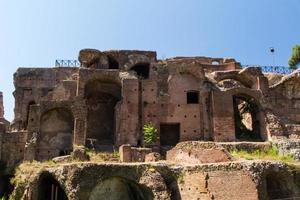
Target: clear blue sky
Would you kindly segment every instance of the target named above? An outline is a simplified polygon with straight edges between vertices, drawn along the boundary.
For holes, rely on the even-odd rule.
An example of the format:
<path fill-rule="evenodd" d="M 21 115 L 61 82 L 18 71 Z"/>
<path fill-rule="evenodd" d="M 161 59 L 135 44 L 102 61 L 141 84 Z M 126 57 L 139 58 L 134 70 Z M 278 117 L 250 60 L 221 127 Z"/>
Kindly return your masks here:
<path fill-rule="evenodd" d="M 272 45 L 276 50 L 275 61 L 276 65 L 286 65 L 293 45 L 300 43 L 300 0 L 165 0 L 47 0 L 0 0 L 0 91 L 4 91 L 4 96 L 6 116 L 9 120 L 13 119 L 14 100 L 12 95 L 13 89 L 13 74 L 18 67 L 45 67 L 53 66 L 55 59 L 76 59 L 81 48 L 96 48 L 101 50 L 116 49 L 133 49 L 156 50 L 159 58 L 170 57 L 183 54 L 187 56 L 200 55 L 215 57 L 234 57 L 243 64 L 252 64 L 269 65 L 274 64 L 268 50 Z"/>

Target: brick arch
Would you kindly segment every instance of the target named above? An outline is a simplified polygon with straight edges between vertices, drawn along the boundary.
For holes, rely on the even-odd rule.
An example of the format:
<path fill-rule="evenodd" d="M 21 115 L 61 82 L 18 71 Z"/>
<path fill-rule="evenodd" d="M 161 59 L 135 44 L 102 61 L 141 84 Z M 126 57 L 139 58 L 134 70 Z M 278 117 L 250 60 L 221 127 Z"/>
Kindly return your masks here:
<path fill-rule="evenodd" d="M 230 79 L 228 80 L 234 80 L 238 82 L 242 85 L 248 88 L 252 88 L 255 83 L 253 82 L 251 81 L 253 80 L 248 80 L 241 76 L 233 74 L 228 74 L 230 73 L 226 74 L 224 72 L 223 76 L 215 77 L 215 78 L 217 82 L 218 83 L 224 80 Z"/>
<path fill-rule="evenodd" d="M 255 113 L 251 113 L 251 119 L 255 121 L 252 121 L 252 128 L 257 130 L 257 134 L 260 136 L 256 139 L 263 141 L 267 140 L 269 137 L 267 133 L 266 126 L 266 121 L 265 116 L 264 109 L 261 102 L 262 96 L 260 92 L 256 90 L 252 90 L 248 88 L 235 88 L 230 90 L 226 91 L 227 94 L 231 95 L 233 103 L 233 104 L 237 102 L 235 102 L 237 99 L 248 103 L 255 107 Z M 234 113 L 236 113 L 237 109 L 236 111 L 235 105 L 233 105 Z M 237 126 L 235 130 L 237 137 Z M 236 127 L 236 123 L 235 121 L 235 125 Z M 234 118 L 235 120 L 235 115 Z"/>
<path fill-rule="evenodd" d="M 121 89 L 123 84 L 122 82 L 122 78 L 120 77 L 119 72 L 118 70 L 110 70 L 106 71 L 102 70 L 94 70 L 84 69 L 84 68 L 79 70 L 79 75 L 77 89 L 77 94 L 78 98 L 84 98 L 84 94 L 86 85 L 90 82 L 95 81 L 100 81 L 108 83 L 113 83 L 121 87 Z"/>
<path fill-rule="evenodd" d="M 86 104 L 87 108 L 86 125 L 86 145 L 91 148 L 96 148 L 94 149 L 100 150 L 104 148 L 112 148 L 115 142 L 116 130 L 116 118 L 115 109 L 117 102 L 121 100 L 121 86 L 114 82 L 108 81 L 101 79 L 93 79 L 86 83 L 84 90 L 84 97 Z"/>
<path fill-rule="evenodd" d="M 51 200 L 55 198 L 55 199 L 60 200 L 68 200 L 67 194 L 65 190 L 64 185 L 59 182 L 55 176 L 48 172 L 43 172 L 39 177 L 38 181 L 37 182 L 37 200 Z"/>
<path fill-rule="evenodd" d="M 57 108 L 52 108 L 43 112 L 40 118 L 40 131 L 37 142 L 37 152 L 36 154 L 37 160 L 47 160 L 57 156 L 67 155 L 72 151 L 74 126 L 74 117 L 72 112 L 70 109 L 63 107 L 55 107 Z"/>
<path fill-rule="evenodd" d="M 130 70 L 132 67 L 141 63 L 146 63 L 150 65 L 153 61 L 153 59 L 152 59 L 147 56 L 143 55 L 137 55 L 133 54 L 132 56 L 131 54 L 129 61 L 125 63 L 124 62 L 124 66 L 125 70 Z"/>
<path fill-rule="evenodd" d="M 107 178 L 102 181 L 95 186 L 94 187 L 91 192 L 89 196 L 89 200 L 95 200 L 105 198 L 109 196 L 111 198 L 117 199 L 132 200 L 152 200 L 154 197 L 153 192 L 147 187 L 134 181 L 127 179 L 123 177 L 116 176 L 112 176 L 112 177 Z"/>

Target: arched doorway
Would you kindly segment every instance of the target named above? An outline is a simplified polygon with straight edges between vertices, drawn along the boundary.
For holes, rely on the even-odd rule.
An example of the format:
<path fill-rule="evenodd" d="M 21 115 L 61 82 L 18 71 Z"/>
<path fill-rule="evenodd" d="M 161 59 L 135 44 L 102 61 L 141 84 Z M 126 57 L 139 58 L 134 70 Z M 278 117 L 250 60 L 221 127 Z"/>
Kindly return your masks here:
<path fill-rule="evenodd" d="M 50 159 L 54 157 L 66 155 L 70 154 L 72 150 L 73 133 L 74 127 L 74 120 L 72 112 L 70 110 L 63 108 L 57 108 L 50 110 L 43 114 L 41 118 L 40 133 L 38 141 L 37 154 L 37 160 L 45 160 Z"/>
<path fill-rule="evenodd" d="M 266 176 L 266 185 L 267 195 L 268 199 L 272 200 L 279 199 L 293 199 L 294 196 L 293 195 L 292 185 L 290 185 L 294 182 L 291 180 L 290 182 L 285 176 L 274 172 L 275 173 L 271 173 Z"/>
<path fill-rule="evenodd" d="M 96 185 L 93 189 L 90 195 L 89 200 L 100 200 L 110 198 L 108 199 L 119 200 L 151 200 L 155 197 L 154 196 L 151 190 L 148 188 L 144 186 L 131 181 L 124 178 L 118 177 L 111 177 Z"/>
<path fill-rule="evenodd" d="M 253 141 L 262 141 L 261 132 L 261 128 L 262 124 L 261 123 L 260 108 L 258 104 L 254 98 L 248 95 L 244 94 L 235 94 L 237 95 L 233 95 L 233 103 L 234 115 L 235 129 L 235 133 L 236 139 L 240 140 Z"/>
<path fill-rule="evenodd" d="M 68 198 L 65 192 L 58 182 L 52 175 L 48 174 L 45 174 L 41 175 L 38 186 L 38 200 L 68 200 Z"/>
<path fill-rule="evenodd" d="M 85 89 L 85 97 L 88 109 L 87 121 L 86 144 L 88 147 L 93 148 L 97 150 L 105 150 L 105 148 L 113 145 L 115 140 L 115 107 L 117 103 L 121 97 L 121 90 L 120 86 L 114 83 L 110 82 L 104 82 L 100 80 L 95 80 L 87 83 Z"/>

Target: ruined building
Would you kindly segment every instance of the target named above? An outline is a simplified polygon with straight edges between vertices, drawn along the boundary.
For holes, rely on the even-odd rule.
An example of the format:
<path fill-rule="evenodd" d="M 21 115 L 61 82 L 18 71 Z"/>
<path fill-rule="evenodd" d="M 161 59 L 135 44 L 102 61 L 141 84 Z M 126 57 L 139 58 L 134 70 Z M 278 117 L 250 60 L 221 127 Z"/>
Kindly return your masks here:
<path fill-rule="evenodd" d="M 180 142 L 189 141 L 236 142 L 259 142 L 276 141 L 282 139 L 298 139 L 300 134 L 300 71 L 296 71 L 288 75 L 264 74 L 259 67 L 242 68 L 240 63 L 230 58 L 186 57 L 177 57 L 164 60 L 158 60 L 154 51 L 103 51 L 84 49 L 79 52 L 80 67 L 65 66 L 50 68 L 19 68 L 14 75 L 15 119 L 9 124 L 3 119 L 3 106 L 0 107 L 1 137 L 1 159 L 10 166 L 14 166 L 24 160 L 48 160 L 59 156 L 70 155 L 75 146 L 82 146 L 99 151 L 112 151 L 122 145 L 143 146 L 143 125 L 150 123 L 158 130 L 159 139 L 151 146 L 154 150 L 163 154 Z M 226 173 L 221 169 L 230 170 L 228 166 L 205 168 L 191 172 L 185 186 L 177 186 L 178 191 L 171 195 L 185 199 L 233 199 L 225 190 L 215 191 L 217 187 L 222 187 L 221 181 L 225 181 L 230 177 L 242 178 L 251 193 L 248 200 L 266 196 L 265 189 L 258 190 L 266 181 L 254 183 L 249 174 L 243 171 L 242 163 L 234 169 L 242 171 Z M 89 199 L 95 199 L 96 194 L 85 188 L 83 193 L 66 195 L 71 199 L 85 199 L 85 194 L 90 194 Z M 164 183 L 160 192 L 153 196 L 163 195 L 166 199 L 171 198 L 167 191 L 173 190 L 175 186 Z M 206 182 L 208 172 L 223 178 Z M 133 167 L 127 168 L 136 180 L 140 175 L 135 174 Z M 195 192 L 190 192 L 189 183 L 193 190 L 201 190 L 198 198 Z M 102 169 L 107 167 L 96 165 L 92 170 Z M 262 164 L 264 168 L 276 168 L 275 164 L 266 166 Z M 241 195 L 245 190 L 237 191 L 233 195 Z M 119 184 L 120 179 L 111 179 L 115 184 Z M 143 190 L 134 185 L 130 185 L 138 191 Z M 89 183 L 91 187 L 98 181 L 94 180 Z M 0 105 L 2 105 L 2 94 L 0 94 Z M 160 178 L 165 179 L 163 174 Z"/>

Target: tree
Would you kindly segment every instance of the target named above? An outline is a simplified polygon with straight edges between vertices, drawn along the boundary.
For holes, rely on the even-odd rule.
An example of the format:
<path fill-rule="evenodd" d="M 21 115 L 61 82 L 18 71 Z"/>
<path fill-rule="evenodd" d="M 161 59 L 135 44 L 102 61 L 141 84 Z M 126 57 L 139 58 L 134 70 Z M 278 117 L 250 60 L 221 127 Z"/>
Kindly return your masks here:
<path fill-rule="evenodd" d="M 300 64 L 300 45 L 295 45 L 292 50 L 292 54 L 288 62 L 289 65 L 291 69 L 295 69 L 298 67 L 296 66 Z"/>

